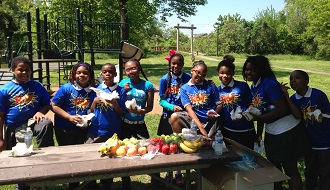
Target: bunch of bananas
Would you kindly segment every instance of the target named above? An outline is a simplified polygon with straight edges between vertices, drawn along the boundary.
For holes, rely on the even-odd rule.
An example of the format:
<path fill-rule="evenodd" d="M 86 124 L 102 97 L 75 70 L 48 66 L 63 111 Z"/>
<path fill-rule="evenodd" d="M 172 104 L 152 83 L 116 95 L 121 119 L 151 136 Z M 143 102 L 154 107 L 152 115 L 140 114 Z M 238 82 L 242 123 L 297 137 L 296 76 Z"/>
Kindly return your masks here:
<path fill-rule="evenodd" d="M 114 155 L 116 154 L 116 150 L 119 148 L 121 143 L 120 144 L 120 139 L 119 139 L 117 134 L 116 133 L 104 143 L 98 148 L 98 152 L 99 152 L 103 155 Z"/>
<path fill-rule="evenodd" d="M 196 140 L 190 141 L 186 139 L 180 140 L 179 145 L 182 150 L 187 153 L 193 153 L 197 151 L 204 143 L 201 138 L 197 138 Z"/>

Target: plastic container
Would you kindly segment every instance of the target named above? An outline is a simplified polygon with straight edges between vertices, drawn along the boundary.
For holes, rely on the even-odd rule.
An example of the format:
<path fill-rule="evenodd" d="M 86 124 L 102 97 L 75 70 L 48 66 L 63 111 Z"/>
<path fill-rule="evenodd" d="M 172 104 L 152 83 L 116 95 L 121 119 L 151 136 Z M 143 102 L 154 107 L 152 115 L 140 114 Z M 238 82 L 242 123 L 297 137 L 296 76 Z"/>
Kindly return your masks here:
<path fill-rule="evenodd" d="M 28 148 L 32 145 L 33 145 L 33 132 L 30 127 L 27 127 L 26 133 L 25 133 L 24 137 L 24 141 L 26 145 L 27 149 Z"/>
<path fill-rule="evenodd" d="M 215 136 L 215 140 L 214 147 L 213 146 L 215 154 L 218 155 L 222 155 L 224 146 L 223 136 L 220 130 L 218 130 Z"/>
<path fill-rule="evenodd" d="M 190 128 L 191 134 L 196 135 L 197 135 L 197 127 L 196 123 L 194 119 L 192 119 L 190 123 Z"/>

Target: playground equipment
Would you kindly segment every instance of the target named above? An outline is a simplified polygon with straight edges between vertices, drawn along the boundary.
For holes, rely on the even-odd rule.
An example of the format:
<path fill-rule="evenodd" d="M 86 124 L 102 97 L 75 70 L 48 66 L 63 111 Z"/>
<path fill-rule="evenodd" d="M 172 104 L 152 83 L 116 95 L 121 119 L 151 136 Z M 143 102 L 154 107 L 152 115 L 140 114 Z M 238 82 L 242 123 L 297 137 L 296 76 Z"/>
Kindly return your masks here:
<path fill-rule="evenodd" d="M 68 17 L 58 17 L 55 23 L 47 21 L 47 14 L 43 14 L 43 21 L 40 17 L 39 7 L 36 10 L 36 32 L 32 32 L 30 11 L 26 13 L 26 41 L 23 41 L 17 51 L 13 50 L 12 45 L 12 38 L 7 36 L 6 41 L 7 48 L 4 55 L 10 67 L 10 60 L 19 55 L 26 55 L 32 63 L 37 63 L 37 69 L 32 68 L 31 78 L 37 80 L 45 85 L 48 91 L 50 88 L 50 66 L 54 66 L 55 62 L 55 67 L 58 71 L 58 80 L 59 86 L 68 81 L 68 75 L 73 62 L 84 61 L 84 53 L 106 53 L 119 54 L 119 77 L 122 78 L 122 66 L 124 59 L 130 58 L 132 57 L 140 59 L 144 52 L 135 46 L 132 50 L 133 54 L 127 51 L 122 55 L 122 46 L 133 46 L 127 43 L 128 39 L 123 39 L 122 36 L 121 29 L 123 26 L 128 27 L 126 23 L 120 23 L 93 21 L 87 21 L 83 19 L 83 15 L 78 8 L 76 11 L 76 18 L 74 22 Z M 36 44 L 33 44 L 33 39 L 36 39 Z M 37 77 L 34 78 L 34 73 L 37 73 Z M 46 83 L 42 80 L 46 78 Z M 33 55 L 35 51 L 37 55 Z"/>

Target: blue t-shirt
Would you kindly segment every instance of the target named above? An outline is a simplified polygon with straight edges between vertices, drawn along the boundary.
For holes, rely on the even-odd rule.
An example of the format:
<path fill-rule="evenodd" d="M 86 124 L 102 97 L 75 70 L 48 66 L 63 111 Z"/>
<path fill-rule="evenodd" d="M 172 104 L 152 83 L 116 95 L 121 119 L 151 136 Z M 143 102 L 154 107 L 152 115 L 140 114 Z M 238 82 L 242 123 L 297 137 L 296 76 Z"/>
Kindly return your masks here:
<path fill-rule="evenodd" d="M 298 108 L 303 114 L 303 118 L 305 121 L 307 134 L 310 140 L 313 149 L 330 149 L 330 119 L 326 118 L 323 118 L 321 123 L 314 118 L 307 114 L 308 112 L 312 112 L 318 109 L 323 113 L 330 113 L 330 104 L 328 99 L 325 93 L 317 89 L 313 88 L 309 88 L 307 92 L 303 97 L 297 94 L 292 95 L 290 98 L 294 104 L 296 108 Z"/>
<path fill-rule="evenodd" d="M 168 73 L 163 76 L 160 80 L 159 95 L 161 97 L 166 97 L 166 101 L 171 104 L 182 107 L 183 108 L 180 97 L 180 89 L 182 85 L 186 83 L 191 79 L 191 75 L 187 73 L 184 72 L 183 71 L 181 76 L 176 76 L 172 74 L 170 88 L 170 94 L 166 94 L 167 88 L 168 77 Z M 163 108 L 163 113 L 170 114 L 174 112 L 164 109 Z"/>
<path fill-rule="evenodd" d="M 196 85 L 192 84 L 189 80 L 189 82 L 183 85 L 180 90 L 180 94 L 182 105 L 185 106 L 189 104 L 191 105 L 193 110 L 197 116 L 200 121 L 200 122 L 204 123 L 208 121 L 209 120 L 207 114 L 208 111 L 212 109 L 215 110 L 217 105 L 220 104 L 219 93 L 216 86 L 213 84 L 208 84 L 205 80 L 202 85 L 201 83 L 200 85 Z"/>
<path fill-rule="evenodd" d="M 280 83 L 276 80 L 272 78 L 267 77 L 262 80 L 261 80 L 259 84 L 255 85 L 251 85 L 252 98 L 252 102 L 253 106 L 259 109 L 262 113 L 263 114 L 267 113 L 273 109 L 274 109 L 274 105 L 271 103 L 274 101 L 283 98 L 284 100 L 284 97 L 283 93 L 281 89 Z M 272 123 L 279 119 L 283 117 L 282 115 L 281 117 L 277 117 L 266 121 L 267 124 Z M 290 116 L 291 113 L 286 114 Z"/>
<path fill-rule="evenodd" d="M 89 112 L 93 101 L 96 96 L 96 93 L 92 90 L 88 89 L 87 91 L 83 88 L 78 90 L 74 87 L 72 83 L 67 83 L 63 85 L 62 85 L 56 93 L 52 100 L 52 102 L 60 107 L 69 114 L 72 115 L 87 115 Z M 65 130 L 76 130 L 81 129 L 68 120 L 63 118 L 55 113 L 54 118 L 54 126 L 57 128 Z"/>
<path fill-rule="evenodd" d="M 5 112 L 5 124 L 11 127 L 16 128 L 27 122 L 31 118 L 45 105 L 50 105 L 50 98 L 46 90 L 41 83 L 32 80 L 24 83 L 16 83 L 13 81 L 8 82 L 0 88 L 0 112 Z"/>
<path fill-rule="evenodd" d="M 239 107 L 240 106 L 243 112 L 248 108 L 251 103 L 252 98 L 251 91 L 247 83 L 239 81 L 233 80 L 230 84 L 230 85 L 224 87 L 220 85 L 218 88 L 218 90 L 220 94 L 220 100 L 223 106 L 224 123 L 224 127 L 228 129 L 228 130 L 240 132 L 241 131 L 245 131 L 249 130 L 254 129 L 254 125 L 253 122 L 249 121 L 246 120 L 245 117 L 237 121 L 233 121 L 230 116 L 230 112 L 234 110 L 235 111 L 237 107 Z"/>
<path fill-rule="evenodd" d="M 112 104 L 101 102 L 103 103 L 97 104 L 93 113 L 96 115 L 91 119 L 91 123 L 88 129 L 88 133 L 90 133 L 98 136 L 102 136 L 111 137 L 116 132 L 119 136 L 121 133 L 121 118 L 117 113 Z M 116 90 L 119 95 L 119 99 L 116 99 L 117 103 L 124 112 L 126 109 L 125 105 L 126 97 L 126 91 L 121 87 L 117 85 L 113 86 L 109 88 L 103 83 L 97 86 L 97 88 L 104 91 L 104 92 L 111 93 Z"/>
<path fill-rule="evenodd" d="M 123 79 L 119 84 L 119 86 L 123 87 L 125 83 L 129 82 L 131 90 L 128 92 L 127 93 L 127 100 L 133 100 L 131 99 L 135 98 L 136 102 L 138 106 L 141 106 L 141 108 L 145 108 L 148 95 L 148 91 L 149 92 L 154 89 L 154 87 L 152 83 L 141 79 L 140 83 L 136 84 L 133 83 L 130 78 L 125 78 L 127 79 Z M 143 121 L 146 114 L 138 115 L 134 113 L 130 113 L 126 111 L 124 114 L 124 118 L 128 119 L 130 121 Z"/>

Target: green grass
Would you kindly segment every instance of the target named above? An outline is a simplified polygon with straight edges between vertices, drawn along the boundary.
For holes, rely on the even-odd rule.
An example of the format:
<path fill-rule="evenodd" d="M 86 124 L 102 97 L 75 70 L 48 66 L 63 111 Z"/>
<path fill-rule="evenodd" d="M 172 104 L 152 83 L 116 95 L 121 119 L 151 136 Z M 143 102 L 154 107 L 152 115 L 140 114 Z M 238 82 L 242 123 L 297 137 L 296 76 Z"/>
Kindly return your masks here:
<path fill-rule="evenodd" d="M 289 68 L 306 70 L 309 74 L 310 78 L 310 87 L 318 88 L 326 93 L 330 98 L 330 90 L 329 86 L 330 82 L 330 75 L 313 73 L 311 72 L 321 72 L 330 73 L 330 66 L 329 68 L 330 61 L 323 61 L 313 60 L 305 56 L 281 55 L 269 55 L 268 57 L 279 82 L 288 83 L 291 70 L 282 68 Z M 146 58 L 142 59 L 141 63 L 148 78 L 154 85 L 158 86 L 159 80 L 168 70 L 168 62 L 164 59 L 167 54 L 161 54 L 159 55 L 146 55 Z M 217 66 L 219 61 L 208 60 L 198 56 L 196 56 L 196 60 L 203 59 L 208 67 L 208 74 L 207 79 L 212 79 L 217 86 L 221 83 L 220 82 L 217 75 Z M 160 115 L 156 114 L 147 114 L 145 119 L 151 138 L 156 136 Z M 133 184 L 134 187 L 140 189 L 149 189 L 150 176 L 146 175 L 142 175 L 138 176 L 132 176 Z M 235 59 L 236 70 L 234 78 L 238 80 L 242 80 L 242 75 L 241 75 L 243 63 L 246 59 L 247 55 L 238 55 L 234 54 L 236 61 Z M 100 71 L 100 69 L 103 64 L 108 62 L 117 64 L 119 59 L 109 58 L 107 59 L 97 59 L 96 61 L 95 74 L 97 75 Z M 188 54 L 184 54 L 185 58 L 185 65 L 183 70 L 187 72 L 191 69 L 192 63 Z M 58 86 L 58 73 L 54 69 L 51 73 L 51 82 L 52 86 Z M 115 178 L 114 189 L 119 189 L 121 184 L 120 181 L 121 178 Z M 304 161 L 299 161 L 298 166 L 304 180 L 303 170 L 304 166 Z M 0 190 L 11 190 L 16 188 L 13 184 L 8 186 L 1 186 Z M 49 187 L 50 190 L 67 189 L 67 186 L 64 187 L 58 186 Z M 221 57 L 212 57 L 220 61 L 222 56 Z M 293 94 L 292 89 L 288 93 Z M 91 63 L 88 59 L 85 61 Z M 287 184 L 285 189 L 288 189 Z"/>

